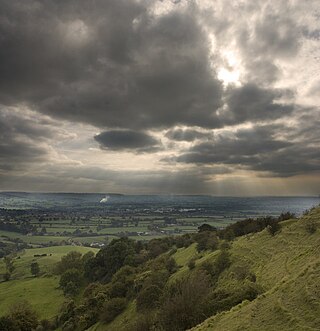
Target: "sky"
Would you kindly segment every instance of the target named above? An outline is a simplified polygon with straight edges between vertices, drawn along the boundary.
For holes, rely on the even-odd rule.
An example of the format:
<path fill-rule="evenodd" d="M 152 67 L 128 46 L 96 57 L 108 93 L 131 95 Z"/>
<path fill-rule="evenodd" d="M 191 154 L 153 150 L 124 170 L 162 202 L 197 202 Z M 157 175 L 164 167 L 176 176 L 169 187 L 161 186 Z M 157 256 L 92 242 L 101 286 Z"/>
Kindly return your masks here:
<path fill-rule="evenodd" d="M 238 196 L 267 195 L 320 195 L 320 8 L 318 0 L 174 0 L 0 0 L 0 190 L 55 192 L 97 192 L 133 194 L 202 194 Z"/>

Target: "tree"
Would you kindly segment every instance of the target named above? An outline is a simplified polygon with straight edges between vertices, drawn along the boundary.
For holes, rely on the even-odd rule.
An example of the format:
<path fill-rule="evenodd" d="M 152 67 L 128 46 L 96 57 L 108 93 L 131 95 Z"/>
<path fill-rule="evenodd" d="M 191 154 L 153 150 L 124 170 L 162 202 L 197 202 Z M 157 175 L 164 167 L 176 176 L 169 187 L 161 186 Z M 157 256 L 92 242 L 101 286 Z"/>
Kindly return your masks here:
<path fill-rule="evenodd" d="M 14 270 L 15 268 L 13 264 L 13 259 L 10 257 L 6 256 L 4 259 L 4 260 L 6 267 L 7 272 L 11 274 Z"/>
<path fill-rule="evenodd" d="M 33 274 L 36 278 L 39 275 L 40 271 L 39 264 L 36 262 L 32 262 L 31 265 L 31 270 L 32 276 Z"/>
<path fill-rule="evenodd" d="M 76 269 L 70 269 L 66 271 L 62 274 L 62 275 L 59 283 L 64 292 L 65 295 L 72 295 L 70 296 L 76 295 L 79 291 L 81 286 L 82 280 L 82 275 L 80 271 Z"/>
<path fill-rule="evenodd" d="M 160 321 L 163 330 L 169 331 L 173 330 L 177 331 L 189 329 L 204 320 L 207 302 L 207 298 L 210 291 L 210 280 L 202 271 L 193 275 L 183 279 L 181 279 L 170 285 L 167 289 L 164 295 L 164 301 L 159 313 Z"/>
<path fill-rule="evenodd" d="M 196 264 L 195 261 L 197 260 L 195 258 L 191 258 L 188 263 L 188 267 L 190 271 L 191 270 L 195 268 Z"/>
<path fill-rule="evenodd" d="M 133 265 L 133 258 L 135 255 L 135 244 L 133 240 L 127 238 L 113 239 L 110 244 L 104 248 L 99 251 L 94 259 L 89 260 L 90 263 L 86 263 L 86 268 L 85 272 L 87 278 L 94 280 L 101 279 L 105 281 L 109 281 L 112 277 L 122 266 L 127 265 Z"/>
<path fill-rule="evenodd" d="M 69 269 L 82 269 L 83 265 L 81 257 L 82 257 L 82 254 L 73 250 L 66 255 L 62 257 L 60 262 L 57 263 L 56 267 L 56 271 L 58 274 L 62 274 Z"/>
<path fill-rule="evenodd" d="M 38 318 L 36 313 L 31 307 L 30 303 L 26 301 L 22 301 L 17 303 L 11 307 L 9 313 L 9 317 L 15 326 L 15 327 L 16 328 L 12 330 L 26 331 L 30 331 L 34 330 L 37 326 L 38 324 Z"/>
<path fill-rule="evenodd" d="M 147 310 L 155 308 L 159 306 L 159 300 L 162 294 L 162 290 L 157 286 L 155 285 L 151 285 L 142 289 L 139 294 L 138 293 L 136 304 L 137 302 L 137 310 L 140 311 Z"/>
<path fill-rule="evenodd" d="M 7 256 L 3 258 L 5 259 L 4 260 L 6 268 L 6 273 L 4 275 L 4 280 L 8 282 L 11 277 L 11 275 L 15 268 L 13 263 L 13 259 L 11 257 Z"/>
<path fill-rule="evenodd" d="M 198 232 L 211 231 L 216 231 L 218 230 L 214 227 L 206 223 L 203 224 L 198 227 Z"/>
<path fill-rule="evenodd" d="M 166 268 L 169 272 L 171 274 L 177 271 L 178 270 L 178 266 L 174 258 L 172 257 L 171 257 L 166 261 L 165 266 Z"/>
<path fill-rule="evenodd" d="M 101 315 L 103 321 L 108 323 L 112 321 L 113 319 L 124 311 L 127 306 L 127 300 L 124 298 L 115 298 L 108 300 L 103 309 L 102 317 Z"/>
<path fill-rule="evenodd" d="M 3 331 L 10 331 L 15 330 L 17 329 L 15 324 L 14 323 L 11 319 L 11 318 L 7 316 L 2 316 L 4 317 L 0 317 L 0 330 Z"/>

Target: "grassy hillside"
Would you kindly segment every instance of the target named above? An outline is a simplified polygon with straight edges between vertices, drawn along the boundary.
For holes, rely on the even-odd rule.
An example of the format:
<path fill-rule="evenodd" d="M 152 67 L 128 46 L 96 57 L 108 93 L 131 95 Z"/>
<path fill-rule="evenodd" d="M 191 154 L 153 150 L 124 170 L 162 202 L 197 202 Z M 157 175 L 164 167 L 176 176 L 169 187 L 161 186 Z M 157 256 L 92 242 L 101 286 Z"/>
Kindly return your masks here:
<path fill-rule="evenodd" d="M 298 220 L 294 219 L 282 222 L 280 232 L 273 236 L 266 230 L 238 238 L 231 242 L 229 251 L 232 264 L 220 275 L 217 285 L 217 289 L 232 293 L 249 284 L 247 278 L 251 273 L 255 278 L 255 284 L 261 288 L 261 294 L 252 301 L 246 300 L 229 310 L 218 314 L 208 319 L 203 323 L 192 329 L 194 331 L 212 330 L 221 331 L 249 330 L 256 331 L 289 331 L 320 330 L 320 207 Z M 180 248 L 172 256 L 180 268 L 170 276 L 169 284 L 191 274 L 188 264 L 191 259 L 195 259 L 195 269 L 198 269 L 206 263 L 215 261 L 221 250 L 197 253 L 196 244 L 193 244 L 187 248 Z M 135 309 L 135 303 L 131 302 L 125 311 L 109 324 L 97 323 L 88 330 L 93 331 L 121 331 L 136 330 L 132 327 L 139 316 Z M 312 234 L 307 231 L 306 227 L 312 221 L 317 227 L 316 232 Z"/>
<path fill-rule="evenodd" d="M 305 330 L 320 330 L 320 232 L 320 209 L 318 208 L 300 220 L 296 220 L 283 222 L 281 232 L 274 237 L 270 237 L 266 230 L 256 234 L 245 236 L 235 240 L 231 248 L 233 263 L 243 263 L 251 266 L 257 277 L 257 283 L 261 284 L 265 292 L 251 302 L 244 302 L 227 312 L 221 313 L 209 319 L 194 329 L 194 331 L 211 330 L 222 330 L 226 331 L 241 330 L 263 331 L 278 330 L 298 331 Z M 311 235 L 305 228 L 309 221 L 316 223 L 317 231 Z M 226 277 L 220 281 L 226 281 Z"/>
<path fill-rule="evenodd" d="M 55 246 L 53 247 L 34 249 L 27 249 L 19 254 L 14 260 L 14 270 L 10 281 L 0 283 L 0 316 L 5 315 L 11 305 L 20 300 L 28 300 L 38 313 L 41 318 L 49 318 L 55 316 L 65 299 L 62 292 L 59 288 L 59 277 L 52 275 L 52 269 L 56 262 L 60 260 L 62 256 L 71 251 L 77 251 L 81 253 L 85 253 L 90 250 L 97 251 L 97 250 L 85 247 L 69 246 Z M 31 275 L 30 266 L 33 261 L 39 262 L 40 270 L 40 276 L 35 278 Z M 0 275 L 6 272 L 3 259 L 0 259 Z M 48 254 L 44 257 L 33 257 L 37 254 Z"/>

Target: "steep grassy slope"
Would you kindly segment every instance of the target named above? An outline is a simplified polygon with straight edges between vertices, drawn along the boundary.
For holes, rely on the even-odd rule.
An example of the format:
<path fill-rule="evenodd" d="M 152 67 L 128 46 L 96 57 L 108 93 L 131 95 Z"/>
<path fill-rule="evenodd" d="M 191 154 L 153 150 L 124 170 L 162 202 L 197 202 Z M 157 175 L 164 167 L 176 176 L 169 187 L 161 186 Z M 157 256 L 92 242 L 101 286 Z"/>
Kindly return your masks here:
<path fill-rule="evenodd" d="M 52 269 L 56 262 L 60 261 L 61 257 L 71 251 L 78 251 L 83 254 L 90 250 L 95 252 L 98 250 L 84 247 L 70 246 L 56 246 L 52 247 L 35 249 L 27 249 L 14 259 L 14 264 L 15 268 L 10 281 L 0 283 L 0 316 L 6 314 L 10 306 L 16 302 L 22 300 L 28 300 L 38 313 L 41 318 L 49 318 L 55 316 L 65 299 L 62 292 L 59 288 L 59 277 L 52 275 Z M 33 261 L 39 262 L 40 270 L 40 276 L 35 278 L 31 275 L 30 266 Z M 0 260 L 0 274 L 5 272 L 3 259 Z M 48 254 L 44 257 L 34 257 L 35 254 Z"/>
<path fill-rule="evenodd" d="M 231 248 L 233 264 L 245 264 L 251 267 L 257 278 L 257 283 L 261 284 L 265 292 L 251 302 L 244 302 L 227 312 L 221 313 L 209 319 L 194 329 L 194 331 L 217 330 L 231 331 L 235 330 L 270 331 L 286 330 L 290 331 L 315 330 L 320 330 L 320 223 L 320 208 L 318 208 L 300 220 L 283 222 L 281 232 L 272 238 L 266 231 L 256 234 L 246 236 L 235 240 Z M 317 231 L 311 234 L 306 231 L 306 224 L 312 220 L 317 226 Z M 220 282 L 227 282 L 227 273 Z"/>

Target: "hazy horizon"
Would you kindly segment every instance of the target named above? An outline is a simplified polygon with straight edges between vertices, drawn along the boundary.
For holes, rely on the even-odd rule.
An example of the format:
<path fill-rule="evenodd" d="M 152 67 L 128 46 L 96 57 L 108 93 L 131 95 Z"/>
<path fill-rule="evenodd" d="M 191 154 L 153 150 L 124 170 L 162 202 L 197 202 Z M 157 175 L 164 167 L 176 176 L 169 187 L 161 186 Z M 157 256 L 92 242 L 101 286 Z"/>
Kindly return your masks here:
<path fill-rule="evenodd" d="M 319 194 L 311 195 L 222 195 L 204 194 L 198 193 L 200 194 L 186 194 L 180 193 L 182 194 L 166 193 L 151 193 L 153 192 L 143 194 L 139 193 L 135 194 L 134 193 L 130 194 L 118 192 L 106 192 L 108 191 L 102 192 L 83 192 L 61 191 L 0 191 L 0 194 L 10 193 L 14 194 L 15 193 L 38 194 L 76 194 L 83 195 L 87 194 L 94 195 L 106 195 L 106 196 L 110 195 L 131 196 L 202 196 L 206 197 L 229 198 L 258 198 L 262 197 L 281 198 L 310 198 L 319 198 L 320 196 Z"/>

